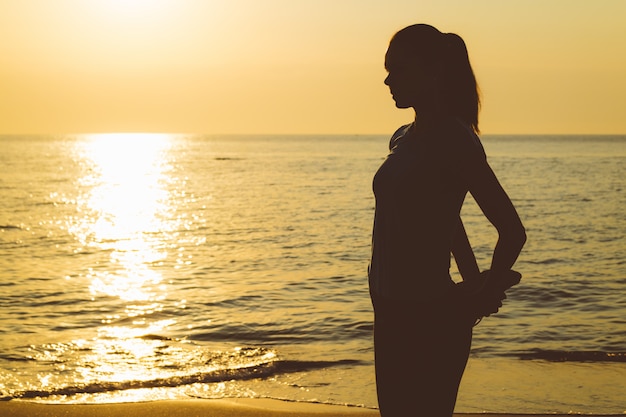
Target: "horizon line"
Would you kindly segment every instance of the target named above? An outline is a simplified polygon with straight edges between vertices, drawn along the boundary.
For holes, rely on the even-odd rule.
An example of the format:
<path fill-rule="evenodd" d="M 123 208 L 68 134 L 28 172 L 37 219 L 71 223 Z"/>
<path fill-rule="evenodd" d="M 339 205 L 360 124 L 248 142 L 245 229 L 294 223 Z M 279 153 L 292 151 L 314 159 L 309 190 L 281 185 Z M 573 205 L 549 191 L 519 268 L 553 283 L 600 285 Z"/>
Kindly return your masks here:
<path fill-rule="evenodd" d="M 323 133 L 273 133 L 269 132 L 255 133 L 236 132 L 222 133 L 214 133 L 206 132 L 202 133 L 194 132 L 133 131 L 95 131 L 93 132 L 68 132 L 62 133 L 58 132 L 48 133 L 37 133 L 33 132 L 29 133 L 24 132 L 16 133 L 0 132 L 0 136 L 65 136 L 110 135 L 173 135 L 177 136 L 186 135 L 229 136 L 391 136 L 390 132 L 382 133 L 364 133 L 360 132 L 350 133 L 335 133 L 331 132 Z M 528 133 L 482 132 L 478 136 L 626 136 L 626 132 L 620 133 L 591 133 L 587 132 L 577 133 Z"/>

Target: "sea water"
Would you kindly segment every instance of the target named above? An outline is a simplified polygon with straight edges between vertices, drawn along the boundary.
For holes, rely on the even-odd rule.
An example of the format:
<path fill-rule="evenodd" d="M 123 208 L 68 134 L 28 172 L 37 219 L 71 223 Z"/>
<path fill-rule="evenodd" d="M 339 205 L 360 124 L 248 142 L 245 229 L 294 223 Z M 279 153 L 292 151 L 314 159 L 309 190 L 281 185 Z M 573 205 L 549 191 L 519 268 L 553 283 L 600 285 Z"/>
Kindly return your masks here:
<path fill-rule="evenodd" d="M 372 335 L 372 314 L 366 279 L 374 205 L 370 180 L 387 153 L 388 136 L 235 136 L 118 134 L 114 135 L 0 136 L 0 398 L 72 403 L 137 401 L 176 398 L 269 397 L 290 400 L 376 407 Z M 519 211 L 528 233 L 528 242 L 515 268 L 523 274 L 522 282 L 512 289 L 500 313 L 484 320 L 475 328 L 473 350 L 460 391 L 457 412 L 531 412 L 618 413 L 626 412 L 626 241 L 626 136 L 486 136 L 482 139 L 493 167 Z M 497 235 L 469 196 L 462 213 L 481 268 L 487 268 Z"/>

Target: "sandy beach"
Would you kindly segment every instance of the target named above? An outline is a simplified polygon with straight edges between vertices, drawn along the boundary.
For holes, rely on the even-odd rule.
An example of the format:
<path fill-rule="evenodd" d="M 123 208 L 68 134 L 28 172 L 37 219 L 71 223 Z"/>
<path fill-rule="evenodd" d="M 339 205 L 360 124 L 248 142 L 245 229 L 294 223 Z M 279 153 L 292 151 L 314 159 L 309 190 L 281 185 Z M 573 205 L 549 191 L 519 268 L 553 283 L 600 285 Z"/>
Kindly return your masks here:
<path fill-rule="evenodd" d="M 15 401 L 0 403 L 0 415 L 4 417 L 54 417 L 58 416 L 75 417 L 120 417 L 124 416 L 143 417 L 181 416 L 190 417 L 268 417 L 290 416 L 309 417 L 318 416 L 340 417 L 344 416 L 355 417 L 374 417 L 379 415 L 377 410 L 373 410 L 351 407 L 303 403 L 261 399 L 230 399 L 226 400 L 179 400 L 130 403 L 90 404 L 45 404 L 29 402 Z"/>
<path fill-rule="evenodd" d="M 265 399 L 229 399 L 227 400 L 192 400 L 160 401 L 136 403 L 95 404 L 45 404 L 29 402 L 15 401 L 0 403 L 0 414 L 4 417 L 119 417 L 123 416 L 144 417 L 180 416 L 189 417 L 284 417 L 288 416 L 309 417 L 375 417 L 380 415 L 376 410 L 330 405 L 291 402 Z M 454 414 L 458 416 L 470 417 L 475 416 L 504 417 L 529 416 L 521 414 Z M 561 417 L 555 414 L 543 415 L 533 414 L 537 417 Z"/>

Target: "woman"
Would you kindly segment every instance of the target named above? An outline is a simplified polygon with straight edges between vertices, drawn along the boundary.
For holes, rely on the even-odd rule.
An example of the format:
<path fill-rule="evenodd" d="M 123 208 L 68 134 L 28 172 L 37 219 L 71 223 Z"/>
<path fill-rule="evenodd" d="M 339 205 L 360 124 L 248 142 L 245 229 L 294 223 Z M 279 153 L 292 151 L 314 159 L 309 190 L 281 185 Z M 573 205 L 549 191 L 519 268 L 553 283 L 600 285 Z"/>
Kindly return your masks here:
<path fill-rule="evenodd" d="M 373 183 L 376 202 L 369 281 L 375 316 L 375 353 L 378 400 L 382 417 L 422 415 L 432 417 L 452 415 L 461 378 L 469 355 L 473 325 L 476 319 L 497 311 L 504 297 L 504 290 L 519 280 L 519 274 L 510 271 L 526 240 L 524 228 L 514 207 L 489 166 L 478 136 L 479 94 L 464 42 L 458 35 L 442 33 L 430 25 L 418 24 L 400 30 L 391 41 L 384 60 L 388 75 L 385 80 L 398 108 L 414 108 L 415 121 L 397 130 L 391 138 L 390 153 L 376 174 Z M 480 273 L 460 217 L 460 210 L 467 192 L 471 193 L 487 218 L 499 232 L 489 273 Z M 451 252 L 465 283 L 455 285 L 449 274 Z"/>

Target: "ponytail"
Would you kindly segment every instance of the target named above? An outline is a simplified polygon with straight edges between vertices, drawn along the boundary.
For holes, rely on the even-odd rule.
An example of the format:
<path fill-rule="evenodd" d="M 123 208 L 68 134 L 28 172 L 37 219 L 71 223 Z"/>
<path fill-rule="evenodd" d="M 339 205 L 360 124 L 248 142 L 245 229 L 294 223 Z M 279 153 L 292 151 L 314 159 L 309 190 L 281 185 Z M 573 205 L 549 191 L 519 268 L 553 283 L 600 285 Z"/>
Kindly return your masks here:
<path fill-rule="evenodd" d="M 441 58 L 441 83 L 440 87 L 443 100 L 447 107 L 448 112 L 458 117 L 467 124 L 477 133 L 479 132 L 478 123 L 478 115 L 480 108 L 480 100 L 479 89 L 470 63 L 466 45 L 462 38 L 458 35 L 453 33 L 442 34 L 443 44 Z"/>

